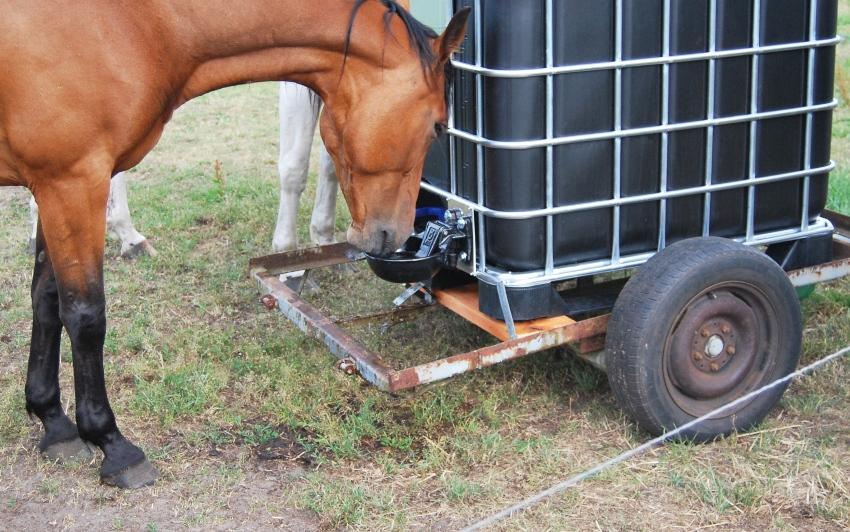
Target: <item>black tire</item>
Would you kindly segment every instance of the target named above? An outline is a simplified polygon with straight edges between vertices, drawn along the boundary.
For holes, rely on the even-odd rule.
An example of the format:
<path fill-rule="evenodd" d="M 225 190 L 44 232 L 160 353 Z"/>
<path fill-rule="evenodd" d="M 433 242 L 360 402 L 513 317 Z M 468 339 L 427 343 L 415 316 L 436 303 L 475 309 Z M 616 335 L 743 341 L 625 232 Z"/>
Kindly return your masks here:
<path fill-rule="evenodd" d="M 688 239 L 669 246 L 642 266 L 629 281 L 616 302 L 608 328 L 606 343 L 606 362 L 609 382 L 618 403 L 641 427 L 656 436 L 684 424 L 794 371 L 799 360 L 802 334 L 801 312 L 796 292 L 781 268 L 766 255 L 733 241 L 714 237 Z M 788 384 L 771 389 L 719 417 L 710 419 L 682 433 L 676 438 L 703 442 L 739 430 L 747 430 L 761 421 L 778 401 Z"/>

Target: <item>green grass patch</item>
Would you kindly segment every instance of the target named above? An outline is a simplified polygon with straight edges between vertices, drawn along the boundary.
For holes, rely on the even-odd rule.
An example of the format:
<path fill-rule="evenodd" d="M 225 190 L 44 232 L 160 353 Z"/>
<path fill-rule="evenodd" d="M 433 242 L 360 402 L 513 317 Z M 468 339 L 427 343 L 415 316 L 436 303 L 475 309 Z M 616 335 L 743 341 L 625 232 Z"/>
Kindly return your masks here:
<path fill-rule="evenodd" d="M 312 474 L 307 477 L 307 488 L 301 498 L 302 505 L 318 514 L 333 528 L 359 526 L 364 524 L 367 520 L 371 522 L 378 521 L 398 527 L 404 524 L 405 517 L 403 512 L 398 512 L 394 509 L 392 493 L 384 490 L 375 491 L 346 480 L 337 479 L 329 483 L 319 474 Z"/>
<path fill-rule="evenodd" d="M 200 413 L 218 402 L 218 393 L 227 382 L 219 372 L 208 364 L 165 372 L 161 378 L 150 382 L 137 378 L 135 395 L 130 407 L 138 413 L 143 413 L 159 419 L 162 424 L 169 425 L 181 416 Z"/>

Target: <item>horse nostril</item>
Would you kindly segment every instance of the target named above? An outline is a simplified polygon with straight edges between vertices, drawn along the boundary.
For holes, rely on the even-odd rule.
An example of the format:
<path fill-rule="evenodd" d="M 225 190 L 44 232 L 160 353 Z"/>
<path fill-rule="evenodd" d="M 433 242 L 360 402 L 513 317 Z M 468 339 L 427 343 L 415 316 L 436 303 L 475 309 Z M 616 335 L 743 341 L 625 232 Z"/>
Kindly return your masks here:
<path fill-rule="evenodd" d="M 380 233 L 380 245 L 381 253 L 386 254 L 390 253 L 394 250 L 389 248 L 392 248 L 389 231 L 383 230 Z"/>

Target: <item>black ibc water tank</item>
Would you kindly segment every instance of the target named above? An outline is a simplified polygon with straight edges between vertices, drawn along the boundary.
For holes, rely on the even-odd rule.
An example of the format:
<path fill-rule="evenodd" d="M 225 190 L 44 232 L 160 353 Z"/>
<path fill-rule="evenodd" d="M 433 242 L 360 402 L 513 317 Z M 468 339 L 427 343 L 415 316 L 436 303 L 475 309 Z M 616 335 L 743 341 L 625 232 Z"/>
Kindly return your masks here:
<path fill-rule="evenodd" d="M 476 74 L 458 69 L 453 82 L 455 128 L 499 142 L 546 139 L 546 76 L 511 79 L 482 77 L 481 109 L 476 108 Z M 479 161 L 475 143 L 457 138 L 454 145 L 458 195 L 492 209 L 510 212 L 546 208 L 546 148 L 517 150 L 485 148 Z M 546 0 L 480 0 L 481 29 L 471 24 L 459 61 L 476 64 L 476 33 L 481 31 L 481 61 L 484 68 L 509 70 L 546 67 Z M 553 5 L 553 61 L 556 67 L 614 61 L 615 57 L 616 0 L 554 0 Z M 610 68 L 556 75 L 553 80 L 554 137 L 614 131 L 615 127 L 616 70 Z M 553 147 L 553 205 L 558 207 L 614 198 L 615 140 L 605 139 Z M 620 248 L 622 256 L 657 250 L 661 229 L 667 243 L 703 234 L 705 194 L 666 200 L 666 227 L 659 228 L 661 203 L 657 200 L 624 205 L 620 211 Z M 555 267 L 609 258 L 615 236 L 613 207 L 554 216 L 553 254 Z M 546 259 L 546 219 L 512 220 L 486 218 L 486 264 L 514 272 L 543 270 Z M 758 72 L 757 113 L 807 106 L 808 48 L 761 54 Z M 758 177 L 804 170 L 806 114 L 761 120 L 756 125 L 755 171 Z M 649 65 L 622 69 L 621 129 L 660 126 L 663 114 L 663 66 Z M 668 119 L 670 125 L 709 119 L 709 60 L 673 63 L 669 68 Z M 658 58 L 663 55 L 664 0 L 622 0 L 622 59 Z M 621 196 L 628 197 L 660 192 L 662 181 L 662 134 L 656 133 L 621 139 Z M 702 186 L 706 180 L 708 127 L 669 132 L 667 143 L 667 190 Z M 800 226 L 802 214 L 803 177 L 755 187 L 754 230 L 758 233 Z M 714 115 L 717 119 L 752 113 L 752 55 L 719 58 L 715 63 Z M 758 42 L 763 46 L 809 41 L 811 0 L 761 0 Z M 714 129 L 710 182 L 723 183 L 748 179 L 750 170 L 750 123 L 717 125 Z M 708 52 L 711 2 L 707 0 L 670 0 L 670 56 Z M 749 0 L 716 0 L 716 48 L 721 51 L 753 47 L 753 2 Z M 748 188 L 740 188 L 711 194 L 710 234 L 729 237 L 746 235 Z M 815 105 L 832 102 L 835 46 L 816 47 L 813 84 Z M 811 168 L 827 166 L 830 153 L 831 109 L 813 113 Z M 446 137 L 433 145 L 426 164 L 425 180 L 448 191 L 450 187 L 449 141 Z M 816 23 L 816 39 L 830 39 L 836 34 L 837 0 L 819 0 Z M 827 194 L 827 174 L 812 175 L 808 211 L 811 221 L 823 211 Z M 455 9 L 476 4 L 471 0 L 455 0 Z M 478 190 L 479 164 L 483 173 L 483 191 Z"/>

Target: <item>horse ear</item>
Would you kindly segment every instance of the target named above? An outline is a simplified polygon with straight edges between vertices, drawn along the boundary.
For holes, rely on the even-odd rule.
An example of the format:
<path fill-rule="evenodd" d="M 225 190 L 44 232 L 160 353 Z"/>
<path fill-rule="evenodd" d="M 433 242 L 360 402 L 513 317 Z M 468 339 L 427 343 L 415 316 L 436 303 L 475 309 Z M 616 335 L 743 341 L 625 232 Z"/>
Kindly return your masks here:
<path fill-rule="evenodd" d="M 466 31 L 468 18 L 471 12 L 471 7 L 466 7 L 457 12 L 452 18 L 443 34 L 439 38 L 436 44 L 438 52 L 438 64 L 440 68 L 448 61 L 450 57 L 462 44 Z"/>

